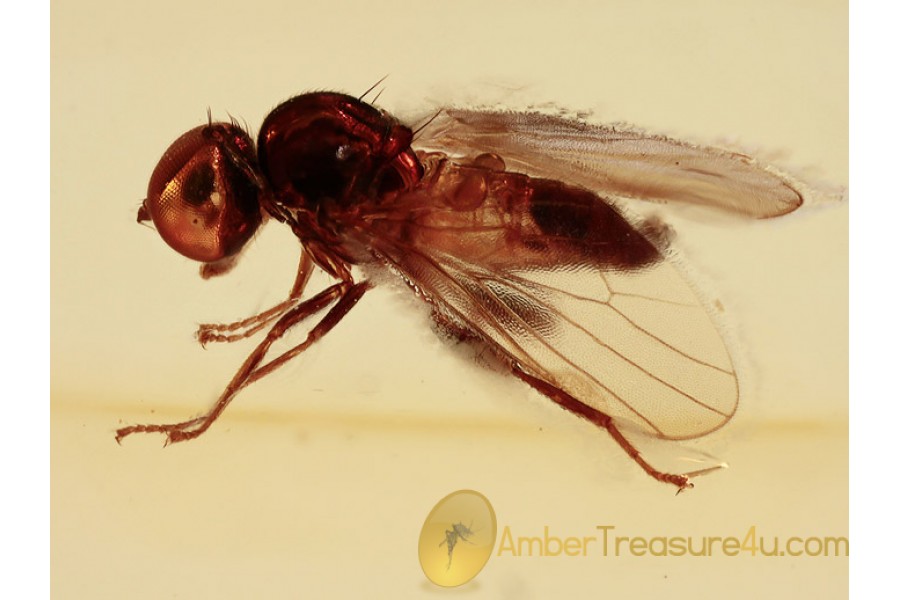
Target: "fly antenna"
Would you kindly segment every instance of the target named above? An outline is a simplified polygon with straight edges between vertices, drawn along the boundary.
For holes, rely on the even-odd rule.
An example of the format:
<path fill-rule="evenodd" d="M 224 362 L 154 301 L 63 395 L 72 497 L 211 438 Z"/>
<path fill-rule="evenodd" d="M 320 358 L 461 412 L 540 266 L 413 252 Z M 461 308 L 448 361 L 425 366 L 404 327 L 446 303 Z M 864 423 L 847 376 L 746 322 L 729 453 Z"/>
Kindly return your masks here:
<path fill-rule="evenodd" d="M 152 221 L 149 212 L 146 207 L 146 200 L 142 200 L 140 206 L 138 210 L 136 222 L 141 225 L 149 228 L 154 230 L 156 228 L 146 222 Z"/>
<path fill-rule="evenodd" d="M 207 109 L 208 126 L 212 126 L 213 123 L 211 113 L 211 109 L 209 106 Z"/>
<path fill-rule="evenodd" d="M 387 74 L 377 81 L 361 95 L 357 98 L 361 101 L 371 92 L 387 78 L 390 74 Z M 380 96 L 380 91 L 379 94 Z M 377 95 L 376 98 L 377 100 Z"/>

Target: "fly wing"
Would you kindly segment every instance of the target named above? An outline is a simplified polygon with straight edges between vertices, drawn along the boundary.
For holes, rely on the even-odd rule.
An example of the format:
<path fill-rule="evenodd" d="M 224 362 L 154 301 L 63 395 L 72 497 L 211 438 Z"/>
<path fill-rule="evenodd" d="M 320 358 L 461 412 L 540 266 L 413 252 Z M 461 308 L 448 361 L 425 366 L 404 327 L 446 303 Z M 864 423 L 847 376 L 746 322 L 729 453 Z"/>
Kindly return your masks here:
<path fill-rule="evenodd" d="M 534 112 L 494 112 L 450 108 L 443 110 L 420 134 L 417 146 L 450 154 L 494 153 L 503 158 L 510 170 L 537 176 L 563 180 L 592 190 L 604 197 L 615 197 L 716 208 L 732 214 L 753 218 L 769 218 L 789 213 L 805 202 L 801 184 L 746 155 L 710 147 L 703 147 L 638 131 L 584 123 L 577 120 Z"/>
<path fill-rule="evenodd" d="M 538 180 L 515 174 L 494 172 L 479 182 L 479 169 L 457 167 L 445 160 L 431 172 L 439 173 L 438 181 L 401 199 L 390 211 L 367 217 L 362 233 L 370 250 L 434 305 L 444 320 L 474 335 L 527 372 L 558 387 L 606 414 L 630 421 L 649 434 L 668 440 L 699 437 L 724 425 L 735 412 L 738 401 L 737 380 L 730 356 L 702 301 L 659 249 L 663 240 L 648 227 L 632 225 L 598 196 L 552 181 Z M 487 194 L 475 207 L 471 194 Z"/>

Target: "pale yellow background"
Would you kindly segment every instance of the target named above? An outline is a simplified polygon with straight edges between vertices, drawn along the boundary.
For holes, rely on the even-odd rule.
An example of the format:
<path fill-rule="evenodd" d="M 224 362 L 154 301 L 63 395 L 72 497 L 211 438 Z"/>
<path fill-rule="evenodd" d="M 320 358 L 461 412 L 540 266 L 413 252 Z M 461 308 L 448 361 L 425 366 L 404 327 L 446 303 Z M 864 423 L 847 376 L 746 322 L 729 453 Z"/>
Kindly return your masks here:
<path fill-rule="evenodd" d="M 405 293 L 378 288 L 315 350 L 242 396 L 200 441 L 163 449 L 159 437 L 133 438 L 119 448 L 112 435 L 119 423 L 180 419 L 206 410 L 251 346 L 201 348 L 191 340 L 197 322 L 241 318 L 281 298 L 290 284 L 297 247 L 290 234 L 273 225 L 258 238 L 238 269 L 220 281 L 202 282 L 195 267 L 133 221 L 155 161 L 177 134 L 204 121 L 208 106 L 218 118 L 232 113 L 256 128 L 273 105 L 297 92 L 327 88 L 359 93 L 387 73 L 382 107 L 415 117 L 444 102 L 555 103 L 675 136 L 758 149 L 811 180 L 847 185 L 847 9 L 844 2 L 713 2 L 499 3 L 468 2 L 238 3 L 157 1 L 52 3 L 52 587 L 56 598 L 420 597 L 453 594 L 474 598 L 619 597 L 716 598 L 845 597 L 848 561 L 834 558 L 493 558 L 475 581 L 457 590 L 441 590 L 425 581 L 416 558 L 419 527 L 435 502 L 457 488 L 474 488 L 492 500 L 499 522 L 522 535 L 539 535 L 546 524 L 559 536 L 589 535 L 597 524 L 614 524 L 621 535 L 741 536 L 753 524 L 764 537 L 847 535 L 847 206 L 803 212 L 780 221 L 742 225 L 677 223 L 684 256 L 723 305 L 740 352 L 747 395 L 730 427 L 699 445 L 732 463 L 729 470 L 698 480 L 698 488 L 680 496 L 644 476 L 604 434 L 563 413 L 525 387 L 478 370 L 437 343 Z"/>

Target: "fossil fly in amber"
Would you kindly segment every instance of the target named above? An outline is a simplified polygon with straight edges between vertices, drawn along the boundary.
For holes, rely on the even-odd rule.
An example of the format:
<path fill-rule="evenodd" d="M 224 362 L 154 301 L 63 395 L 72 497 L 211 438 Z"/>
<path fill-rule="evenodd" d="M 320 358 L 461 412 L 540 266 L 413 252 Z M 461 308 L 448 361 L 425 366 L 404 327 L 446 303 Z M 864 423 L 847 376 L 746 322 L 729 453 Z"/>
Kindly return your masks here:
<path fill-rule="evenodd" d="M 225 273 L 261 224 L 271 218 L 290 227 L 302 247 L 296 279 L 286 300 L 268 310 L 235 323 L 202 325 L 197 335 L 202 343 L 237 341 L 263 329 L 267 331 L 207 414 L 180 423 L 133 425 L 117 430 L 117 440 L 138 432 L 162 432 L 170 443 L 193 439 L 207 430 L 241 389 L 279 368 L 334 328 L 374 284 L 354 277 L 353 266 L 390 271 L 428 304 L 436 324 L 462 341 L 480 346 L 501 370 L 520 379 L 557 404 L 603 428 L 652 477 L 685 489 L 692 474 L 671 474 L 653 467 L 622 433 L 623 423 L 665 441 L 700 437 L 727 424 L 738 406 L 738 382 L 731 358 L 705 306 L 667 258 L 668 230 L 659 220 L 634 217 L 620 209 L 622 199 L 703 206 L 753 218 L 768 218 L 792 212 L 804 202 L 798 186 L 786 177 L 744 155 L 629 130 L 593 125 L 569 118 L 538 113 L 444 109 L 417 134 L 389 114 L 357 98 L 338 93 L 317 92 L 296 96 L 267 115 L 256 142 L 236 123 L 211 122 L 186 132 L 168 148 L 154 171 L 137 220 L 151 220 L 163 239 L 178 252 L 201 263 L 204 277 Z M 279 354 L 269 349 L 297 324 L 315 318 L 304 341 Z M 303 292 L 313 268 L 324 270 L 335 282 L 310 298 Z"/>

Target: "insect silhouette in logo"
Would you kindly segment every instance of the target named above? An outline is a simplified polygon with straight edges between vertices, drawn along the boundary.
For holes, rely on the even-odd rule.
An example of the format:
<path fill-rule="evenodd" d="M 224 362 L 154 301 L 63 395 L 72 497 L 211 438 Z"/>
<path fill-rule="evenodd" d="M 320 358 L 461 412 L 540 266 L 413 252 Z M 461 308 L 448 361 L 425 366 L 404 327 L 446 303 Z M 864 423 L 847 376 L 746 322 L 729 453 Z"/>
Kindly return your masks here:
<path fill-rule="evenodd" d="M 263 329 L 267 331 L 206 414 L 179 423 L 130 425 L 117 430 L 117 441 L 136 433 L 161 432 L 170 444 L 195 438 L 207 430 L 240 391 L 296 357 L 334 328 L 374 286 L 373 273 L 392 273 L 430 307 L 434 322 L 449 336 L 480 348 L 497 369 L 520 379 L 558 405 L 604 429 L 647 474 L 680 490 L 691 487 L 691 473 L 667 473 L 652 466 L 623 434 L 622 424 L 630 423 L 638 433 L 665 440 L 693 439 L 719 429 L 735 415 L 739 396 L 737 376 L 728 351 L 704 303 L 670 260 L 670 230 L 659 218 L 641 218 L 621 207 L 628 202 L 652 202 L 712 209 L 755 219 L 777 217 L 797 209 L 804 201 L 795 181 L 744 155 L 626 129 L 607 127 L 542 113 L 443 109 L 417 132 L 362 99 L 331 91 L 298 95 L 275 108 L 263 121 L 257 142 L 235 122 L 209 122 L 182 135 L 167 149 L 153 173 L 137 220 L 152 222 L 164 241 L 181 254 L 202 263 L 203 278 L 228 273 L 260 225 L 272 219 L 289 227 L 299 241 L 301 259 L 288 298 L 270 309 L 234 323 L 202 325 L 196 333 L 201 344 L 237 342 Z M 318 314 L 304 341 L 272 357 L 272 345 L 300 323 Z M 316 267 L 336 281 L 317 294 L 304 298 L 305 286 Z"/>
<path fill-rule="evenodd" d="M 459 522 L 452 525 L 452 529 L 446 530 L 444 540 L 440 542 L 439 547 L 447 544 L 448 558 L 447 570 L 449 570 L 452 564 L 452 560 L 454 549 L 459 540 L 470 543 L 472 543 L 469 538 L 474 535 L 474 531 L 471 529 L 471 525 L 468 527 Z"/>

